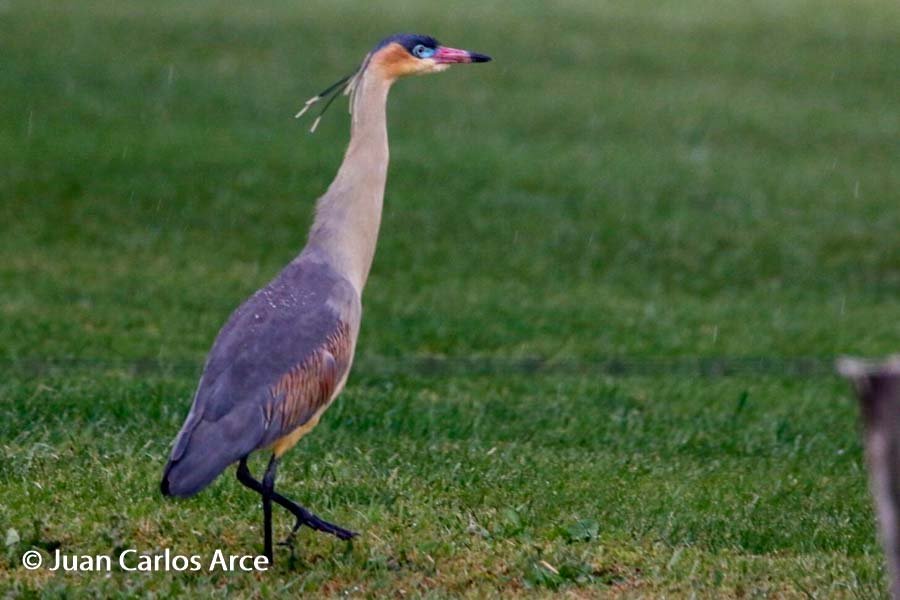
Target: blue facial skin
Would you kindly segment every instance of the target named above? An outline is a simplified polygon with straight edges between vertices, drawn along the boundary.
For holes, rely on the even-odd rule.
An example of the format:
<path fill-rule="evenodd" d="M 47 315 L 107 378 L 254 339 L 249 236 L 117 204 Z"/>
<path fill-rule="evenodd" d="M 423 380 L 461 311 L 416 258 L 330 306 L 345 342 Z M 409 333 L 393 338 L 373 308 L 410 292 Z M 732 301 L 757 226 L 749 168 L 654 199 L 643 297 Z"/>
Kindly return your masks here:
<path fill-rule="evenodd" d="M 413 55 L 419 58 L 426 59 L 432 57 L 435 53 L 437 49 L 420 44 L 414 46 L 411 52 Z"/>

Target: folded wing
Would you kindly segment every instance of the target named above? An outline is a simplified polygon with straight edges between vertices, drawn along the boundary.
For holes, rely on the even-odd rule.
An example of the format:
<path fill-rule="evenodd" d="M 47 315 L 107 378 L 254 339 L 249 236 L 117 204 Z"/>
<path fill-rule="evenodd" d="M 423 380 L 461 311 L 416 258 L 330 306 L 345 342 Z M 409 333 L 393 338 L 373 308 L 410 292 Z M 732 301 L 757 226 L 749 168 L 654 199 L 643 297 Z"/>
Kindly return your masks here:
<path fill-rule="evenodd" d="M 230 464 L 257 449 L 267 447 L 306 423 L 329 402 L 349 369 L 359 320 L 359 299 L 353 287 L 325 264 L 300 258 L 289 265 L 268 285 L 255 294 L 237 309 L 220 332 L 209 355 L 189 414 L 177 438 L 161 484 L 164 495 L 190 496 L 207 485 Z"/>

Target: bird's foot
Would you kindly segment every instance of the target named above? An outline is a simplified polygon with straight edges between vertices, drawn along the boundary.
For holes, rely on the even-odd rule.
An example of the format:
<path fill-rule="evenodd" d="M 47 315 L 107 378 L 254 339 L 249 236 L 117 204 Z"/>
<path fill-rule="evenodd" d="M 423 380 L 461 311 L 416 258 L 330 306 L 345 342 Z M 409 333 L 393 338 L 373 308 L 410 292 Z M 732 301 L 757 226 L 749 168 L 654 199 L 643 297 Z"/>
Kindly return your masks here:
<path fill-rule="evenodd" d="M 295 526 L 292 530 L 284 540 L 277 543 L 278 546 L 282 546 L 288 548 L 290 552 L 289 563 L 290 568 L 294 568 L 296 561 L 295 549 L 294 542 L 295 535 L 300 526 Z"/>
<path fill-rule="evenodd" d="M 277 544 L 280 546 L 288 547 L 291 550 L 292 556 L 294 551 L 294 539 L 298 531 L 302 525 L 302 521 L 298 518 L 297 522 L 296 522 L 291 531 L 284 540 L 283 540 Z"/>
<path fill-rule="evenodd" d="M 305 510 L 305 514 L 297 515 L 297 521 L 289 537 L 292 539 L 295 533 L 304 525 L 314 530 L 333 535 L 342 540 L 349 540 L 358 536 L 358 533 L 343 528 L 325 521 Z"/>

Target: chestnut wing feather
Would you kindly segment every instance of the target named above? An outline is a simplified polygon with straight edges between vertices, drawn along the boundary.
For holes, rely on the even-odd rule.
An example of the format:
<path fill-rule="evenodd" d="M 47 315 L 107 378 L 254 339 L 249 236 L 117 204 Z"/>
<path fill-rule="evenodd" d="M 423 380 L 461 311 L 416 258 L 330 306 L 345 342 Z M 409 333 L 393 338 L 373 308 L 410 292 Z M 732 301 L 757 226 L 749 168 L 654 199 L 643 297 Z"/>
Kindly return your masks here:
<path fill-rule="evenodd" d="M 340 321 L 337 328 L 328 337 L 323 345 L 285 374 L 271 389 L 271 401 L 264 407 L 267 435 L 267 439 L 287 434 L 306 423 L 324 406 L 330 401 L 343 377 L 348 371 L 351 358 L 352 344 L 349 325 Z"/>

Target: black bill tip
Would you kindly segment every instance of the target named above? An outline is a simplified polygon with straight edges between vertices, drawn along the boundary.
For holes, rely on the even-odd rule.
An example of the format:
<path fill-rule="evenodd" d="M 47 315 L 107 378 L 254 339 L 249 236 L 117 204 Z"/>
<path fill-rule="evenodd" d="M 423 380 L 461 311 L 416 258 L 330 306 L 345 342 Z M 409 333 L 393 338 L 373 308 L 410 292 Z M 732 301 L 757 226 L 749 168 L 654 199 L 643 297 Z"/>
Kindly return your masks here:
<path fill-rule="evenodd" d="M 470 53 L 471 62 L 476 63 L 490 62 L 492 59 L 490 56 L 483 54 L 472 52 Z"/>

